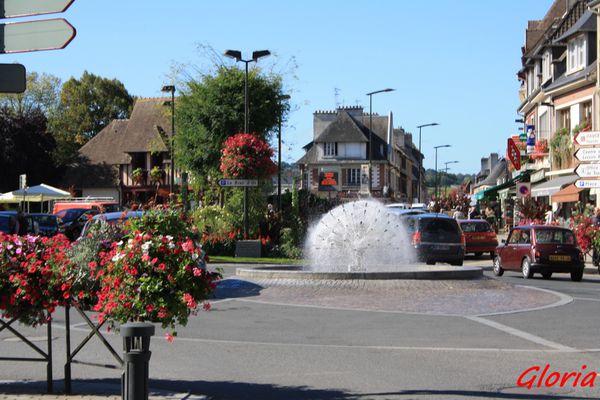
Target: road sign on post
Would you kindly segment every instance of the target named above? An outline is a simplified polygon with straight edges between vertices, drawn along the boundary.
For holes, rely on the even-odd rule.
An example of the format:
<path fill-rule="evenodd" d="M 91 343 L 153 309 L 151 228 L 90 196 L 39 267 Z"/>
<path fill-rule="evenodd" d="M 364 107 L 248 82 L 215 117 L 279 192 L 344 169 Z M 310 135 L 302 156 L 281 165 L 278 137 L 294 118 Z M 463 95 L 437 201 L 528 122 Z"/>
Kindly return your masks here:
<path fill-rule="evenodd" d="M 238 179 L 221 179 L 218 184 L 222 187 L 257 187 L 258 185 L 258 180 Z"/>
<path fill-rule="evenodd" d="M 588 180 L 584 179 L 580 179 L 575 182 L 575 186 L 578 188 L 584 189 L 591 188 L 600 188 L 600 180 L 594 180 L 590 179 Z"/>
<path fill-rule="evenodd" d="M 75 0 L 42 0 L 44 1 L 36 0 L 0 0 L 0 18 L 5 18 L 20 17 L 64 12 Z"/>
<path fill-rule="evenodd" d="M 577 160 L 585 162 L 596 161 L 600 161 L 600 147 L 584 147 L 586 148 L 581 148 L 576 151 L 575 156 Z"/>
<path fill-rule="evenodd" d="M 13 53 L 61 49 L 67 46 L 75 36 L 76 33 L 75 28 L 63 19 L 52 19 L 46 20 L 22 22 L 16 23 L 0 24 L 0 53 Z"/>
<path fill-rule="evenodd" d="M 0 64 L 0 93 L 21 93 L 25 91 L 26 87 L 26 71 L 24 66 L 20 64 Z"/>
<path fill-rule="evenodd" d="M 577 175 L 584 178 L 589 177 L 600 177 L 600 163 L 591 163 L 589 164 L 581 164 L 576 167 L 575 171 Z"/>
<path fill-rule="evenodd" d="M 600 132 L 596 131 L 586 131 L 580 132 L 574 137 L 574 142 L 579 145 L 600 145 Z"/>

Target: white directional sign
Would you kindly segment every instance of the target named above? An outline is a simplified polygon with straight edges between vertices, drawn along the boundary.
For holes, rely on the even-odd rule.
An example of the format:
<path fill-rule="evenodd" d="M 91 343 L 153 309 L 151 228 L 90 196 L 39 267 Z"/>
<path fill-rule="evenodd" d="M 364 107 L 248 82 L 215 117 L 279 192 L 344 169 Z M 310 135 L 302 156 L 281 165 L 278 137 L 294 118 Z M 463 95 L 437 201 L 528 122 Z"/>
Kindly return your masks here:
<path fill-rule="evenodd" d="M 587 147 L 585 148 L 581 148 L 576 151 L 575 156 L 577 160 L 586 162 L 595 161 L 600 161 L 600 147 Z"/>
<path fill-rule="evenodd" d="M 580 132 L 575 136 L 574 140 L 576 144 L 583 145 L 600 145 L 600 132 L 596 131 L 586 131 L 584 132 Z"/>
<path fill-rule="evenodd" d="M 238 179 L 221 179 L 218 184 L 222 187 L 257 187 L 258 185 L 258 180 Z"/>
<path fill-rule="evenodd" d="M 2 45 L 0 49 L 0 53 L 13 53 L 46 50 L 62 49 L 68 45 L 75 36 L 76 33 L 75 28 L 63 19 L 52 19 L 45 20 L 0 24 L 0 29 L 4 32 Z"/>
<path fill-rule="evenodd" d="M 584 178 L 589 177 L 600 177 L 600 163 L 591 163 L 589 164 L 580 164 L 575 170 L 576 174 L 579 176 Z"/>
<path fill-rule="evenodd" d="M 36 0 L 0 0 L 0 18 L 22 17 L 27 16 L 64 12 L 75 0 L 42 0 L 44 1 Z"/>
<path fill-rule="evenodd" d="M 587 188 L 600 188 L 600 180 L 588 180 L 580 179 L 575 182 L 575 186 L 578 188 L 586 189 Z"/>

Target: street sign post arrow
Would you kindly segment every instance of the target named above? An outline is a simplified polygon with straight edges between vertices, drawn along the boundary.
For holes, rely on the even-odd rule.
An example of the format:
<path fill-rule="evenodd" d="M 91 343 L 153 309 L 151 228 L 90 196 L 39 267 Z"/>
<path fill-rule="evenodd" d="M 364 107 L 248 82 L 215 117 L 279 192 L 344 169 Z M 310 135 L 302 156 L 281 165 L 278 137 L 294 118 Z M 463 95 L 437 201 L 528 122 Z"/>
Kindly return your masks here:
<path fill-rule="evenodd" d="M 0 24 L 0 53 L 13 53 L 35 51 L 61 49 L 67 46 L 76 35 L 75 28 L 63 19 L 51 19 L 45 20 Z"/>
<path fill-rule="evenodd" d="M 589 177 L 600 177 L 600 163 L 591 163 L 589 164 L 582 164 L 578 165 L 575 171 L 577 175 L 584 178 Z"/>
<path fill-rule="evenodd" d="M 600 161 L 600 147 L 587 147 L 585 148 L 581 148 L 576 151 L 575 156 L 577 160 L 586 162 L 595 161 Z"/>
<path fill-rule="evenodd" d="M 580 132 L 574 137 L 574 142 L 579 145 L 600 145 L 600 132 L 596 131 L 586 131 Z"/>
<path fill-rule="evenodd" d="M 20 17 L 64 12 L 75 0 L 42 0 L 44 1 L 36 0 L 0 0 L 0 18 L 5 18 Z"/>
<path fill-rule="evenodd" d="M 580 179 L 575 182 L 575 187 L 585 189 L 590 188 L 600 188 L 600 180 L 588 180 Z"/>

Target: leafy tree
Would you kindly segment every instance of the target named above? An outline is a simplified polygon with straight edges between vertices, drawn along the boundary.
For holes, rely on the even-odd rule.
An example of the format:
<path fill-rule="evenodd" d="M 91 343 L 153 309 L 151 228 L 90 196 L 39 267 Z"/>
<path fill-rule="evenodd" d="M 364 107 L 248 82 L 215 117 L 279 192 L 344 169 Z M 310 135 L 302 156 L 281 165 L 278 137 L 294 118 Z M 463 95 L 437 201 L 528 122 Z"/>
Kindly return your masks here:
<path fill-rule="evenodd" d="M 6 107 L 16 114 L 22 116 L 30 114 L 34 110 L 41 110 L 47 118 L 55 112 L 58 106 L 61 87 L 61 79 L 51 74 L 32 72 L 28 72 L 26 79 L 26 88 L 25 92 L 17 94 L 6 94 L 0 95 L 0 107 Z"/>
<path fill-rule="evenodd" d="M 2 171 L 2 179 L 0 179 L 0 191 L 4 192 L 17 189 L 18 181 L 18 175 L 27 173 L 28 181 L 33 184 L 46 183 L 54 184 L 55 176 L 55 170 L 51 156 L 55 145 L 54 139 L 46 130 L 46 118 L 41 109 L 35 108 L 24 114 L 17 113 L 6 105 L 0 108 L 0 171 Z"/>
<path fill-rule="evenodd" d="M 191 170 L 200 186 L 204 186 L 208 176 L 217 176 L 219 165 L 222 145 L 229 136 L 243 131 L 244 123 L 244 87 L 245 71 L 237 67 L 229 68 L 221 66 L 214 75 L 205 74 L 196 79 L 190 78 L 181 84 L 183 88 L 177 102 L 176 115 L 176 142 L 175 147 L 176 159 L 182 167 Z M 249 130 L 262 138 L 268 139 L 278 125 L 279 115 L 288 112 L 289 104 L 279 101 L 282 89 L 282 76 L 273 73 L 264 75 L 257 66 L 249 70 L 248 78 L 249 102 Z"/>
<path fill-rule="evenodd" d="M 57 141 L 57 151 L 55 155 L 56 161 L 62 165 L 68 164 L 76 157 L 78 148 L 93 137 L 114 119 L 124 119 L 129 117 L 135 99 L 128 93 L 122 82 L 116 79 L 109 79 L 100 77 L 85 71 L 80 79 L 70 78 L 63 86 L 60 95 L 60 101 L 57 111 L 50 120 L 50 127 Z"/>

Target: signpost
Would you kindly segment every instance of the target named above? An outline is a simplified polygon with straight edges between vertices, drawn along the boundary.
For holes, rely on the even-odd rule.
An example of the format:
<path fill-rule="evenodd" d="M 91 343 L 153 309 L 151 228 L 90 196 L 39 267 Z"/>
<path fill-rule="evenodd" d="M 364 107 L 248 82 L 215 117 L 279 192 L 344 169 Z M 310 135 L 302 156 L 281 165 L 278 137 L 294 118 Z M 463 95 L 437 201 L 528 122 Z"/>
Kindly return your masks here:
<path fill-rule="evenodd" d="M 578 188 L 584 189 L 591 188 L 600 188 L 600 180 L 592 180 L 580 179 L 575 182 L 575 186 Z"/>
<path fill-rule="evenodd" d="M 585 148 L 581 148 L 576 151 L 575 156 L 577 160 L 585 162 L 589 162 L 600 161 L 600 147 L 587 147 Z"/>
<path fill-rule="evenodd" d="M 581 177 L 585 178 L 590 177 L 596 177 L 600 176 L 600 163 L 591 163 L 587 164 L 580 164 L 580 165 L 576 167 L 575 171 L 578 176 Z"/>
<path fill-rule="evenodd" d="M 600 132 L 596 131 L 584 131 L 578 133 L 574 138 L 575 144 L 582 145 L 600 145 Z"/>
<path fill-rule="evenodd" d="M 36 0 L 0 0 L 0 18 L 7 18 L 28 16 L 64 12 L 75 0 L 42 0 L 44 1 Z"/>
<path fill-rule="evenodd" d="M 0 53 L 13 53 L 46 50 L 62 49 L 68 45 L 75 36 L 76 32 L 73 26 L 63 19 L 49 19 L 51 20 L 32 21 L 4 24 L 0 24 L 0 31 L 4 32 L 0 39 Z"/>
<path fill-rule="evenodd" d="M 257 187 L 258 185 L 258 180 L 240 179 L 221 179 L 218 184 L 222 187 Z"/>
<path fill-rule="evenodd" d="M 20 64 L 0 64 L 0 93 L 21 93 L 25 91 L 26 87 L 26 71 L 24 66 Z"/>
<path fill-rule="evenodd" d="M 508 138 L 507 147 L 507 154 L 516 171 L 520 170 L 521 166 L 521 156 L 519 148 L 517 146 L 512 138 Z"/>

